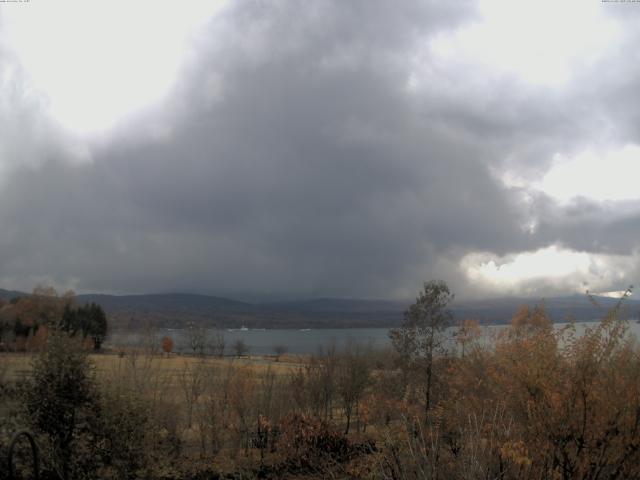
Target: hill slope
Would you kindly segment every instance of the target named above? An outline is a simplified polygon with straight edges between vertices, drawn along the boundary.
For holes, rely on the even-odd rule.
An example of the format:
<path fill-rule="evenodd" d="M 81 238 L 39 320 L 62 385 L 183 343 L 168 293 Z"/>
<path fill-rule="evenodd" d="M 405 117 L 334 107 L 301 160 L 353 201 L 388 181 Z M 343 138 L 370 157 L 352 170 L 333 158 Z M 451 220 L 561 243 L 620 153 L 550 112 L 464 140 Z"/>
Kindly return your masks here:
<path fill-rule="evenodd" d="M 146 323 L 169 328 L 180 328 L 192 323 L 200 325 L 236 328 L 243 326 L 251 328 L 321 328 L 392 327 L 400 324 L 405 310 L 412 302 L 404 301 L 321 298 L 312 300 L 253 303 L 206 295 L 176 293 L 167 294 L 125 295 L 86 294 L 77 296 L 77 303 L 95 302 L 104 308 L 114 327 L 127 326 L 137 328 Z M 484 324 L 507 324 L 520 305 L 536 306 L 541 300 L 528 298 L 500 298 L 455 303 L 451 306 L 455 319 L 475 318 Z M 599 306 L 594 306 L 584 294 L 544 299 L 546 309 L 554 322 L 563 322 L 572 317 L 579 322 L 602 318 L 618 300 L 605 297 L 596 297 Z M 640 301 L 628 299 L 624 303 L 627 314 L 635 319 L 639 317 Z M 5 300 L 26 294 L 22 292 L 0 290 L 0 298 Z"/>
<path fill-rule="evenodd" d="M 79 302 L 92 301 L 101 304 L 116 322 L 139 324 L 145 322 L 168 327 L 180 327 L 192 322 L 199 324 L 236 328 L 242 326 L 253 328 L 337 328 L 360 327 L 389 327 L 399 325 L 411 301 L 365 300 L 357 299 L 334 299 L 330 298 L 301 301 L 261 303 L 250 303 L 203 295 L 175 294 L 158 295 L 111 296 L 107 295 L 82 295 L 78 297 Z M 455 319 L 475 318 L 486 324 L 499 324 L 508 323 L 521 304 L 532 306 L 541 303 L 540 299 L 520 298 L 505 298 L 456 303 L 451 306 Z M 594 306 L 585 295 L 576 295 L 543 300 L 545 308 L 555 323 L 573 318 L 577 321 L 586 321 L 602 318 L 618 300 L 605 297 L 595 297 L 599 306 Z M 640 300 L 626 300 L 624 305 L 628 315 L 637 318 L 640 311 Z"/>

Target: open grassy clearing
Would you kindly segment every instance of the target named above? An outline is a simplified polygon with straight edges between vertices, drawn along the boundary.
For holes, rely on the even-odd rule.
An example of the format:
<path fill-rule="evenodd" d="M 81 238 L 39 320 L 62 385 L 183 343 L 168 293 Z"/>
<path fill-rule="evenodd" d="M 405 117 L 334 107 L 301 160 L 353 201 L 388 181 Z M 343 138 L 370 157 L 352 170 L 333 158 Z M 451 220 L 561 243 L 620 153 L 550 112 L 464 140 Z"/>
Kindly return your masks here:
<path fill-rule="evenodd" d="M 186 369 L 196 365 L 223 368 L 232 366 L 250 370 L 258 376 L 269 371 L 277 375 L 284 375 L 294 372 L 308 361 L 304 357 L 290 356 L 284 356 L 279 360 L 271 356 L 251 356 L 239 358 L 233 357 L 218 358 L 210 357 L 200 357 L 174 354 L 166 355 L 150 355 L 139 353 L 128 353 L 123 356 L 114 352 L 89 355 L 89 359 L 95 367 L 98 379 L 105 375 L 110 375 L 131 366 L 151 367 L 156 371 L 160 371 L 175 378 Z M 0 353 L 0 377 L 11 382 L 22 379 L 31 371 L 33 358 L 36 353 L 6 353 Z"/>

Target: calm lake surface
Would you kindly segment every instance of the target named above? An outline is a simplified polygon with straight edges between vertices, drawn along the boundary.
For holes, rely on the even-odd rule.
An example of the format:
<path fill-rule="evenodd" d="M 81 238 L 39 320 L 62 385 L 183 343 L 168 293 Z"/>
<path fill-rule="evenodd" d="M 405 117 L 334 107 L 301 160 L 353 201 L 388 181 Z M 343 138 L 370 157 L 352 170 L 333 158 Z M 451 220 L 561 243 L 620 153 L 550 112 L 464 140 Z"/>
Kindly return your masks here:
<path fill-rule="evenodd" d="M 389 335 L 389 328 L 348 328 L 346 329 L 252 329 L 248 330 L 236 329 L 221 330 L 224 336 L 227 347 L 226 354 L 232 354 L 232 344 L 239 339 L 243 340 L 249 348 L 249 353 L 253 355 L 270 355 L 274 353 L 274 347 L 278 345 L 284 345 L 289 353 L 300 354 L 310 354 L 317 353 L 320 348 L 327 348 L 334 345 L 339 349 L 349 342 L 356 342 L 376 348 L 390 347 Z M 188 339 L 188 332 L 184 329 L 157 329 L 154 333 L 153 338 L 149 340 L 149 334 L 114 331 L 108 338 L 107 345 L 113 347 L 121 345 L 131 346 L 142 345 L 146 342 L 152 341 L 156 345 L 160 345 L 160 339 L 166 335 L 171 337 L 175 344 L 174 351 L 181 352 L 189 352 Z M 481 341 L 490 342 L 494 335 L 504 328 L 504 325 L 482 326 L 483 334 Z M 640 339 L 640 325 L 635 319 L 629 321 L 629 332 Z M 598 321 L 576 323 L 577 333 L 583 332 L 585 328 L 597 326 Z M 567 324 L 559 323 L 554 327 L 561 328 Z M 456 329 L 448 329 L 449 337 Z M 207 336 L 212 337 L 212 331 Z"/>

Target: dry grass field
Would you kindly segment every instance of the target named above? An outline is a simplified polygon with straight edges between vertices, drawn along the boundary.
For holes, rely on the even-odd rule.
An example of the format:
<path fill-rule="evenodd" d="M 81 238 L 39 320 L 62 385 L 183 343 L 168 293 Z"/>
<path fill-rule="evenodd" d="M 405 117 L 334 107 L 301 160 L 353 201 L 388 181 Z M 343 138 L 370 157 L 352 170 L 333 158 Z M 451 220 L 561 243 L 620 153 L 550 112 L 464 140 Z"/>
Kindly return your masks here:
<path fill-rule="evenodd" d="M 89 359 L 95 368 L 98 381 L 106 377 L 110 378 L 114 373 L 123 372 L 133 366 L 152 370 L 156 372 L 161 372 L 170 378 L 172 384 L 177 384 L 177 379 L 185 370 L 198 366 L 217 368 L 234 367 L 238 368 L 242 367 L 244 371 L 249 370 L 258 376 L 270 371 L 277 375 L 285 375 L 295 371 L 306 363 L 307 358 L 290 355 L 284 355 L 278 360 L 271 356 L 226 357 L 222 358 L 208 357 L 200 357 L 174 354 L 164 355 L 148 355 L 133 351 L 123 355 L 113 352 L 89 355 Z M 30 371 L 35 353 L 6 353 L 0 353 L 0 379 L 15 381 L 24 378 Z"/>
<path fill-rule="evenodd" d="M 124 353 L 112 351 L 88 355 L 98 388 L 112 399 L 124 395 L 142 401 L 148 409 L 161 417 L 173 417 L 173 420 L 161 420 L 175 427 L 183 454 L 193 458 L 187 463 L 199 464 L 194 460 L 201 457 L 207 427 L 204 423 L 211 398 L 215 397 L 224 389 L 231 389 L 230 395 L 240 402 L 242 397 L 247 401 L 258 391 L 252 389 L 246 392 L 234 390 L 234 385 L 241 389 L 248 385 L 264 386 L 267 379 L 275 384 L 284 385 L 309 359 L 286 354 L 277 359 L 271 356 L 226 357 L 222 358 L 193 356 L 174 354 L 158 354 L 132 349 Z M 23 353 L 5 352 L 0 354 L 0 384 L 15 384 L 27 379 L 33 367 L 33 363 L 38 353 Z M 233 470 L 238 465 L 235 453 L 232 460 L 225 459 L 225 455 L 219 455 L 217 468 Z M 0 421 L 14 410 L 15 405 L 0 403 Z M 251 464 L 254 453 L 248 458 L 240 459 L 244 463 Z M 168 435 L 167 428 L 162 428 L 160 434 Z"/>

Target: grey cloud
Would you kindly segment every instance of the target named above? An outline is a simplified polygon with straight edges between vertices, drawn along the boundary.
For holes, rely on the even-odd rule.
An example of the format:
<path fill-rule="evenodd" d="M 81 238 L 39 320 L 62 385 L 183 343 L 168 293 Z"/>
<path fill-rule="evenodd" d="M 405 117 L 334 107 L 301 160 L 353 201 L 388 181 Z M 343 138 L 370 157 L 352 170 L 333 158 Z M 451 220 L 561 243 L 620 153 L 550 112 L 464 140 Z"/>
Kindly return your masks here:
<path fill-rule="evenodd" d="M 91 145 L 92 162 L 67 162 L 67 151 L 13 132 L 11 143 L 41 146 L 24 154 L 39 159 L 13 171 L 0 192 L 0 220 L 5 232 L 0 239 L 0 286 L 28 288 L 28 283 L 41 278 L 78 289 L 129 292 L 182 290 L 222 294 L 241 291 L 287 294 L 386 297 L 411 293 L 425 278 L 444 277 L 462 295 L 475 292 L 458 268 L 458 260 L 470 251 L 490 251 L 500 255 L 561 243 L 598 250 L 629 251 L 635 244 L 623 238 L 636 228 L 632 216 L 607 225 L 602 210 L 576 215 L 540 200 L 527 207 L 522 201 L 522 192 L 505 187 L 491 172 L 514 162 L 524 171 L 541 172 L 556 149 L 575 148 L 594 128 L 594 121 L 579 117 L 581 92 L 561 98 L 545 98 L 545 92 L 520 92 L 514 84 L 469 103 L 469 96 L 438 96 L 438 84 L 417 95 L 407 92 L 408 56 L 432 35 L 473 20 L 476 12 L 471 4 L 444 2 L 405 2 L 390 9 L 388 2 L 325 2 L 313 3 L 235 2 L 223 16 L 214 19 L 197 42 L 197 55 L 184 71 L 169 101 L 118 129 L 105 143 Z M 579 241 L 608 227 L 618 231 L 609 246 Z M 533 236 L 522 227 L 532 215 L 541 215 L 551 209 Z M 33 122 L 29 118 L 17 120 L 17 130 Z M 153 136 L 157 125 L 166 134 Z"/>
<path fill-rule="evenodd" d="M 600 203 L 581 198 L 577 198 L 569 205 L 562 208 L 554 205 L 554 208 L 544 207 L 537 226 L 537 235 L 547 243 L 560 243 L 572 249 L 593 253 L 601 253 L 617 255 L 630 255 L 640 247 L 638 240 L 640 233 L 640 202 L 634 201 Z"/>

